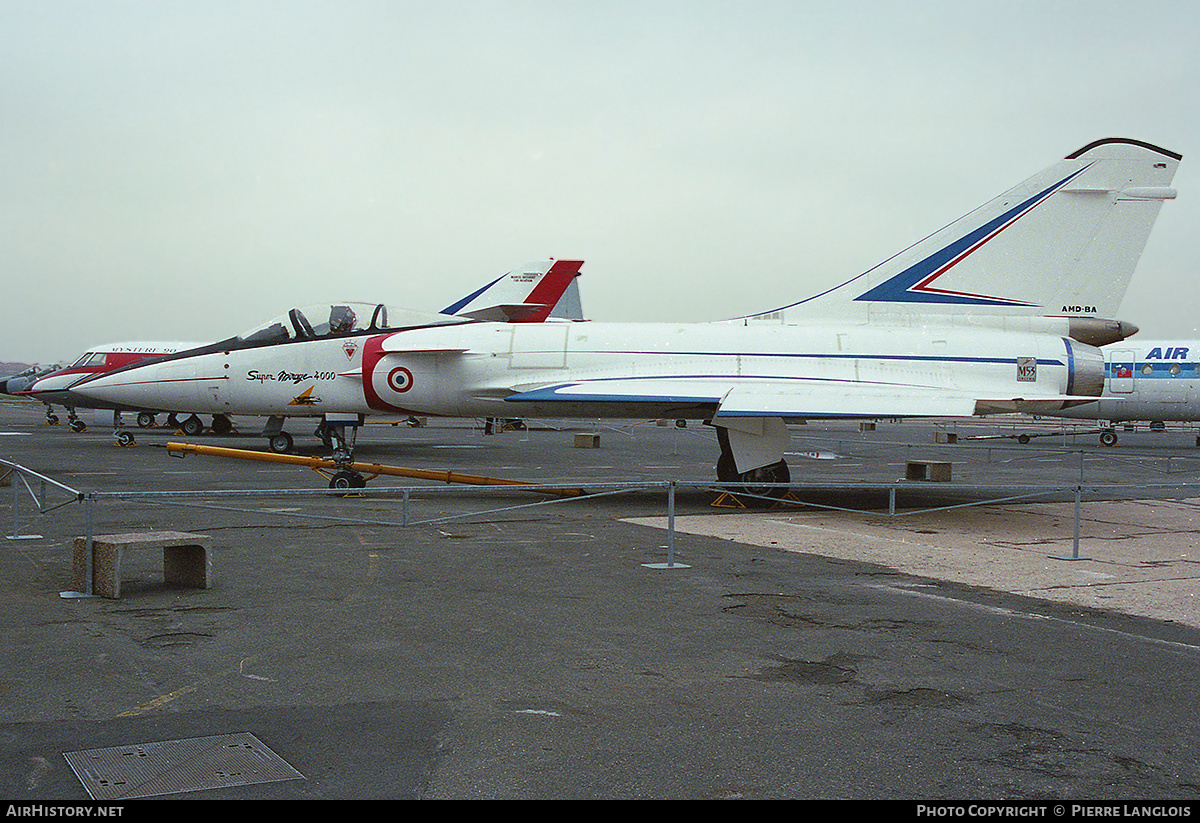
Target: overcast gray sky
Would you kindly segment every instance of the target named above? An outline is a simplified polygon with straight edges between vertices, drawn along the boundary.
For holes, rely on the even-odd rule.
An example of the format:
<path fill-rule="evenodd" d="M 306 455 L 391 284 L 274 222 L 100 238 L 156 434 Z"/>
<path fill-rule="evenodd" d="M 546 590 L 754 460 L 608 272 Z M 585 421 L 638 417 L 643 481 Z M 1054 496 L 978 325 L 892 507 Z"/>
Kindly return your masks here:
<path fill-rule="evenodd" d="M 1177 200 L 1166 203 L 1121 312 L 1148 336 L 1195 335 L 1200 194 L 1200 3 L 1189 0 L 1123 2 L 735 1 L 361 0 L 0 0 L 0 259 L 4 280 L 0 360 L 68 360 L 97 343 L 143 340 L 215 341 L 298 304 L 334 299 L 376 301 L 435 311 L 522 262 L 550 257 L 583 259 L 584 310 L 595 320 L 714 320 L 774 308 L 853 276 L 1096 138 L 1131 136 L 1182 153 Z"/>

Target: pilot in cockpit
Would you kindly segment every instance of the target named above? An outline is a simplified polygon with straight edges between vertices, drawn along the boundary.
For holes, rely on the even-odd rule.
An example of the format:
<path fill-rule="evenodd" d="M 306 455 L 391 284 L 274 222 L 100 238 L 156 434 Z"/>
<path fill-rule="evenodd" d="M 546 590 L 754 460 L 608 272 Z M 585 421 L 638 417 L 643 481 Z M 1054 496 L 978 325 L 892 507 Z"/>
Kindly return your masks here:
<path fill-rule="evenodd" d="M 340 305 L 335 305 L 331 307 L 329 322 L 329 333 L 334 335 L 339 334 L 345 334 L 352 331 L 356 318 L 355 314 L 348 306 Z"/>

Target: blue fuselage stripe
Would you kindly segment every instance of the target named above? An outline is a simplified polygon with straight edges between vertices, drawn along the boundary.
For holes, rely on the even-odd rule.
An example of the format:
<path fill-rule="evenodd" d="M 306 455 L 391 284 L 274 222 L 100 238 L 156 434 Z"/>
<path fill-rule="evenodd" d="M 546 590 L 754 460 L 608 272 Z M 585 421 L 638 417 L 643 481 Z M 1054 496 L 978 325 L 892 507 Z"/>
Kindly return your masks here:
<path fill-rule="evenodd" d="M 791 353 L 769 352 L 716 352 L 694 351 L 581 351 L 572 349 L 568 355 L 608 355 L 626 357 L 648 357 L 671 356 L 708 357 L 777 358 L 846 360 L 868 360 L 941 363 L 1017 364 L 1017 357 L 989 357 L 934 355 L 907 355 L 860 353 Z M 1059 366 L 1065 365 L 1060 358 L 1037 358 L 1038 365 Z"/>

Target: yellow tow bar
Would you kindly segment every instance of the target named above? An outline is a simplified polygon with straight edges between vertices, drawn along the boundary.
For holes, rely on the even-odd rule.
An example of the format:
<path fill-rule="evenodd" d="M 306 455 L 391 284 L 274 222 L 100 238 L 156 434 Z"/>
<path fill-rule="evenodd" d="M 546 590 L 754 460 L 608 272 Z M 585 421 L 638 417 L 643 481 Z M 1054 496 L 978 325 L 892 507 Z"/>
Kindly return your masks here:
<path fill-rule="evenodd" d="M 329 478 L 333 477 L 327 471 L 351 470 L 365 476 L 365 480 L 384 475 L 472 485 L 497 486 L 520 486 L 531 485 L 522 481 L 466 474 L 445 470 L 433 470 L 415 469 L 372 463 L 353 462 L 341 465 L 327 458 L 271 453 L 258 451 L 169 442 L 165 445 L 168 453 L 182 457 L 191 454 L 233 458 L 285 464 L 307 467 Z M 559 496 L 579 496 L 585 493 L 582 489 L 534 489 L 538 491 Z"/>

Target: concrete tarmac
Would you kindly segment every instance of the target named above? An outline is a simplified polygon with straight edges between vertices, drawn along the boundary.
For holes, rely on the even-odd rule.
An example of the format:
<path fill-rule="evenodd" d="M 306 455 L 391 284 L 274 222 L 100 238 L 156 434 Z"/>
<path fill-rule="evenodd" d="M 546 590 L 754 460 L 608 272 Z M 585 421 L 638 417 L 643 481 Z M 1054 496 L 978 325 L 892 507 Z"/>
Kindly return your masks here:
<path fill-rule="evenodd" d="M 1009 424 L 885 423 L 871 433 L 844 425 L 793 427 L 792 471 L 800 500 L 857 511 L 788 506 L 756 510 L 715 506 L 719 493 L 689 486 L 675 492 L 675 537 L 669 542 L 664 487 L 554 503 L 537 494 L 377 478 L 361 496 L 330 495 L 320 475 L 293 467 L 201 457 L 171 458 L 160 445 L 184 438 L 162 429 L 135 430 L 139 445 L 120 449 L 103 425 L 78 434 L 45 424 L 40 406 L 0 402 L 0 455 L 86 494 L 122 492 L 127 498 L 96 497 L 90 507 L 94 533 L 177 530 L 211 536 L 215 582 L 207 590 L 163 587 L 161 559 L 151 552 L 127 558 L 120 600 L 69 596 L 73 539 L 87 530 L 87 504 L 36 482 L 0 489 L 0 599 L 7 617 L 0 708 L 4 796 L 13 802 L 90 800 L 68 756 L 248 733 L 299 775 L 197 788 L 212 768 L 192 761 L 175 768 L 168 781 L 135 767 L 114 790 L 167 799 L 310 798 L 677 798 L 1122 799 L 1187 800 L 1200 796 L 1199 625 L 1195 603 L 1195 432 L 1129 432 L 1110 450 L 1087 434 L 969 440 L 1017 431 Z M 420 427 L 367 426 L 358 437 L 360 460 L 599 488 L 610 482 L 709 481 L 717 450 L 711 429 L 577 421 L 487 436 L 467 420 Z M 897 480 L 914 456 L 952 462 L 953 484 Z M 1028 483 L 1061 487 L 1048 497 L 933 512 L 926 509 L 1026 491 Z M 190 441 L 261 449 L 253 421 L 239 421 L 245 434 Z M 1059 560 L 1074 549 L 1073 484 L 1084 482 L 1078 560 Z M 888 518 L 886 483 L 899 485 L 897 516 Z M 299 423 L 292 428 L 301 450 L 320 451 Z M 600 448 L 575 448 L 579 432 L 599 433 Z M 33 497 L 63 506 L 39 515 Z M 178 497 L 139 498 L 148 489 Z M 951 429 L 958 443 L 934 442 Z"/>

